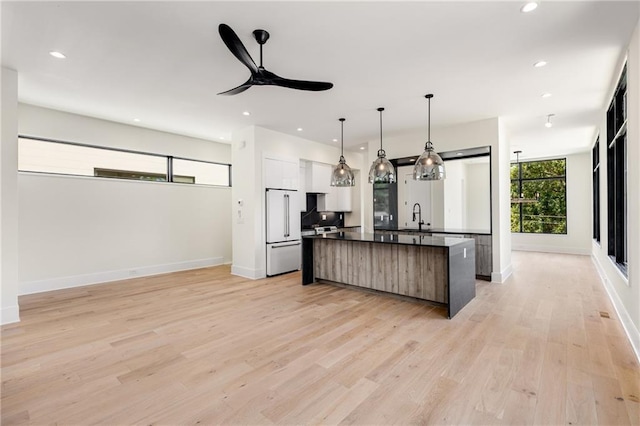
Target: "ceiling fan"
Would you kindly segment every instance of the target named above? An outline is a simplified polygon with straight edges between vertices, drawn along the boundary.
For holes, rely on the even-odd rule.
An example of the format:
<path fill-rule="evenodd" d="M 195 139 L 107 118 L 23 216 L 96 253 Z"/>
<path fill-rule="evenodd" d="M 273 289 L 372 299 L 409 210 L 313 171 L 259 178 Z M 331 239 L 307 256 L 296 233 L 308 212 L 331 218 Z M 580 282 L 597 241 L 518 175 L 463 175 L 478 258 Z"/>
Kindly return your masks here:
<path fill-rule="evenodd" d="M 253 35 L 260 46 L 260 66 L 257 66 L 236 34 L 227 24 L 219 24 L 219 30 L 220 36 L 233 55 L 250 70 L 251 75 L 247 81 L 241 85 L 224 92 L 218 93 L 218 95 L 234 95 L 242 92 L 253 86 L 272 85 L 301 90 L 314 91 L 324 91 L 332 88 L 334 84 L 327 82 L 294 80 L 283 78 L 265 69 L 262 64 L 262 47 L 270 37 L 267 31 L 260 29 L 253 31 Z"/>

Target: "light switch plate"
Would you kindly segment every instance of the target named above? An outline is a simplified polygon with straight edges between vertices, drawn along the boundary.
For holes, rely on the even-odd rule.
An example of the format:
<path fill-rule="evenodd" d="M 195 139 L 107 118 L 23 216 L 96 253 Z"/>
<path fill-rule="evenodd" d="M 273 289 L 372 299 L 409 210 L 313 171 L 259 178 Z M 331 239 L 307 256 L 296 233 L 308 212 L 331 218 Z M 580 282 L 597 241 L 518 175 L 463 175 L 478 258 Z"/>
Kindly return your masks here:
<path fill-rule="evenodd" d="M 326 214 L 322 214 L 322 220 L 326 220 Z"/>

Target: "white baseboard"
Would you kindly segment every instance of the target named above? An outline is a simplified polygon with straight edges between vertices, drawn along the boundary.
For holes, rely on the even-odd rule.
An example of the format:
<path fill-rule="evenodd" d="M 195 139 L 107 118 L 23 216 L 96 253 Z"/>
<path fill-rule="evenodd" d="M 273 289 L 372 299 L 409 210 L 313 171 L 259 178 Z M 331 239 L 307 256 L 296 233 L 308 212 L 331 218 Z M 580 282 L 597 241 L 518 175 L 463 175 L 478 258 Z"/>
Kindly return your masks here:
<path fill-rule="evenodd" d="M 221 257 L 216 257 L 168 264 L 131 268 L 124 270 L 108 271 L 72 276 L 32 281 L 20 283 L 19 291 L 19 295 L 24 295 L 75 287 L 134 278 L 206 267 L 222 265 L 225 260 Z"/>
<path fill-rule="evenodd" d="M 541 245 L 532 245 L 528 244 L 524 245 L 513 244 L 512 242 L 512 250 L 517 251 L 528 251 L 548 253 L 572 254 L 583 255 L 591 255 L 591 247 L 586 248 L 570 247 L 547 246 Z"/>
<path fill-rule="evenodd" d="M 491 277 L 491 282 L 496 283 L 504 283 L 507 279 L 511 275 L 513 271 L 512 266 L 510 263 L 503 271 L 499 272 L 492 272 Z"/>
<path fill-rule="evenodd" d="M 258 279 L 265 278 L 266 274 L 264 270 L 247 268 L 235 265 L 232 264 L 231 270 L 231 274 L 255 280 Z"/>
<path fill-rule="evenodd" d="M 597 257 L 592 255 L 591 257 L 593 262 L 604 285 L 606 291 L 622 324 L 635 353 L 637 359 L 640 361 L 640 332 L 636 327 L 629 314 L 606 274 Z"/>
<path fill-rule="evenodd" d="M 4 325 L 18 322 L 20 321 L 19 312 L 19 305 L 11 306 L 0 308 L 0 325 Z"/>

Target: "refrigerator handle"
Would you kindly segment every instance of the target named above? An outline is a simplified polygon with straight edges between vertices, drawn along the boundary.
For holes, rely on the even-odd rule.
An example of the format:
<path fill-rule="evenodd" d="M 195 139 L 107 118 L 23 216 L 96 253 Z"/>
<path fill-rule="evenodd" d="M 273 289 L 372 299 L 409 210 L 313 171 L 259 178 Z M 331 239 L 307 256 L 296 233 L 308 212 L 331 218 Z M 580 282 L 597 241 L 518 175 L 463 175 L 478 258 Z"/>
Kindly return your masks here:
<path fill-rule="evenodd" d="M 289 235 L 289 196 L 290 195 L 286 194 L 284 195 L 285 201 L 285 233 L 284 237 L 288 237 Z"/>
<path fill-rule="evenodd" d="M 291 195 L 287 194 L 287 237 L 290 237 L 290 214 L 290 196 Z"/>

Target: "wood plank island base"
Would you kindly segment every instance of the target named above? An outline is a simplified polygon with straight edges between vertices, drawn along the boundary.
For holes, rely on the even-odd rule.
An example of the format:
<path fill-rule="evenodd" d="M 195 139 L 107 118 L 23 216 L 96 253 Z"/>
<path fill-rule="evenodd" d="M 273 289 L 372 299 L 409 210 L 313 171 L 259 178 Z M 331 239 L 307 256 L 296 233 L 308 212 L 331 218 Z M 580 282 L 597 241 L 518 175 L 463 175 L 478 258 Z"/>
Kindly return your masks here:
<path fill-rule="evenodd" d="M 475 297 L 475 243 L 473 239 L 423 236 L 413 236 L 397 234 L 374 234 L 350 232 L 303 237 L 302 284 L 307 285 L 319 280 L 335 282 L 439 303 L 447 306 L 448 316 L 450 319 Z"/>

